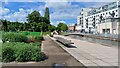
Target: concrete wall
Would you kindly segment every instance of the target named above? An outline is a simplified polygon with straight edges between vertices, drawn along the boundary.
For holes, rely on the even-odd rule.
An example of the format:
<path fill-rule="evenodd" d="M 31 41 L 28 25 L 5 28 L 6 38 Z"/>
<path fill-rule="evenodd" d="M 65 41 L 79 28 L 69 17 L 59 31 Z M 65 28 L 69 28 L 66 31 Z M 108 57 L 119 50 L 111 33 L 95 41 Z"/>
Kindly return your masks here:
<path fill-rule="evenodd" d="M 103 29 L 110 29 L 110 34 L 120 34 L 119 29 L 120 31 L 120 27 L 119 22 L 107 22 L 109 23 L 104 23 L 98 24 L 97 32 L 100 32 L 98 33 L 103 34 Z"/>

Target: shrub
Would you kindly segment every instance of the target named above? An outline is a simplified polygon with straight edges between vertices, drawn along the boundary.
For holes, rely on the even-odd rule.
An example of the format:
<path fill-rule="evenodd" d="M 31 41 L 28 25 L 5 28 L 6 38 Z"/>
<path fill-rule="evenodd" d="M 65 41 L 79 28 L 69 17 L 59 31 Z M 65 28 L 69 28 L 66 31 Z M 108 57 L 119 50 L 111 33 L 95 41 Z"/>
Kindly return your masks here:
<path fill-rule="evenodd" d="M 30 43 L 31 45 L 36 46 L 41 46 L 41 43 L 39 42 L 33 42 L 35 43 Z"/>
<path fill-rule="evenodd" d="M 16 56 L 16 61 L 24 62 L 24 61 L 39 61 L 40 60 L 41 52 L 40 48 L 38 46 L 32 46 L 32 45 L 24 45 L 24 46 L 20 46 L 15 49 L 18 49 L 16 52 L 15 56 Z M 18 48 L 19 48 L 19 49 Z"/>
<path fill-rule="evenodd" d="M 41 41 L 45 39 L 41 36 L 35 36 L 34 39 L 36 41 Z"/>
<path fill-rule="evenodd" d="M 5 44 L 3 43 L 4 46 L 2 46 L 2 61 L 5 62 L 9 62 L 15 60 L 14 52 L 15 54 L 14 49 L 14 48 L 10 46 L 8 45 L 10 44 Z"/>
<path fill-rule="evenodd" d="M 24 35 L 16 33 L 10 32 L 6 32 L 8 33 L 3 33 L 2 36 L 2 41 L 5 42 L 7 41 L 12 42 L 27 42 L 27 40 L 28 40 L 26 35 Z"/>
<path fill-rule="evenodd" d="M 33 46 L 33 43 L 32 45 L 27 43 L 15 42 L 12 42 L 8 43 L 3 43 L 2 47 L 3 45 L 2 53 L 2 58 L 3 56 L 2 60 L 5 62 L 16 61 L 22 62 L 27 61 L 39 61 L 43 58 L 42 55 L 40 47 L 37 45 L 35 47 L 35 42 Z M 36 44 L 38 44 L 37 42 Z"/>
<path fill-rule="evenodd" d="M 40 42 L 45 39 L 41 36 L 31 36 L 33 37 L 29 36 L 28 39 L 29 37 L 28 41 L 29 43 L 34 42 Z"/>

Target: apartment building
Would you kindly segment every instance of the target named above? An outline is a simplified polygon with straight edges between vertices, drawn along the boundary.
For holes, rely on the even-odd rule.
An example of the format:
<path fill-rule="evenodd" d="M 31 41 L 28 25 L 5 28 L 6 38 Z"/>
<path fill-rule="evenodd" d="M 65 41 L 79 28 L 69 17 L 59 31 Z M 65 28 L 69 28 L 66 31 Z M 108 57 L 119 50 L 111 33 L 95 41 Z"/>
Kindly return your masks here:
<path fill-rule="evenodd" d="M 85 18 L 81 20 L 83 20 L 83 24 L 85 24 L 83 26 L 85 30 L 85 31 L 95 33 L 100 33 L 101 34 L 106 33 L 113 34 L 113 32 L 118 33 L 119 33 L 118 30 L 119 27 L 120 12 L 120 1 L 116 1 L 118 2 L 113 2 L 102 6 L 97 8 L 94 8 L 93 10 L 93 8 L 89 11 L 85 12 L 88 14 L 84 17 Z M 113 28 L 113 25 L 114 24 L 118 24 L 115 26 L 114 27 L 118 27 L 118 28 Z M 112 21 L 113 19 L 116 20 L 118 21 Z"/>
<path fill-rule="evenodd" d="M 86 25 L 85 21 L 85 17 L 88 16 L 88 11 L 89 11 L 93 8 L 82 8 L 80 11 L 80 16 L 77 17 L 77 21 L 76 30 L 78 31 L 82 31 L 83 30 L 84 32 L 85 28 L 85 24 Z"/>

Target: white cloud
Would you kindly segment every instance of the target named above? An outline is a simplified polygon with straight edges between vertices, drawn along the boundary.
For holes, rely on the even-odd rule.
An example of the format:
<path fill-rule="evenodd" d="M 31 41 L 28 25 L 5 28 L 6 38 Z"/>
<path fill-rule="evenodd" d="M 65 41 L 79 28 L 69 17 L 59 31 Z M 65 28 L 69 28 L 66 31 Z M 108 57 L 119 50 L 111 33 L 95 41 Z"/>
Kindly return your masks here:
<path fill-rule="evenodd" d="M 58 20 L 60 21 L 55 21 L 53 22 L 52 20 L 51 24 L 56 26 L 60 23 L 65 23 L 66 25 L 66 22 L 62 20 Z"/>
<path fill-rule="evenodd" d="M 48 6 L 54 9 L 53 13 L 50 14 L 50 17 L 52 21 L 55 20 L 63 20 L 76 19 L 77 16 L 79 15 L 81 7 L 78 5 L 72 5 L 70 2 L 66 3 L 67 2 L 59 3 L 59 4 L 55 2 L 55 3 L 56 4 L 52 3 L 47 4 Z M 57 5 L 57 6 L 56 7 L 56 5 Z M 55 7 L 54 8 L 54 6 L 55 6 Z"/>
<path fill-rule="evenodd" d="M 10 10 L 9 9 L 0 7 L 0 15 L 4 15 L 10 12 Z"/>
<path fill-rule="evenodd" d="M 14 13 L 3 16 L 4 17 L 2 18 L 10 21 L 14 21 L 12 22 L 16 21 L 23 22 L 27 22 L 26 19 L 28 18 L 26 18 L 28 14 L 29 14 L 35 10 L 31 9 L 27 9 L 19 8 L 19 11 L 18 12 L 14 12 Z M 38 11 L 41 13 L 42 13 L 42 11 Z"/>
<path fill-rule="evenodd" d="M 3 16 L 3 20 L 4 19 L 11 21 L 14 21 L 25 22 L 26 20 L 27 15 L 33 11 L 32 9 L 28 9 L 26 10 L 22 8 L 21 9 L 20 7 L 18 12 L 16 12 Z"/>
<path fill-rule="evenodd" d="M 64 21 L 56 21 L 57 24 L 62 23 L 67 23 Z"/>

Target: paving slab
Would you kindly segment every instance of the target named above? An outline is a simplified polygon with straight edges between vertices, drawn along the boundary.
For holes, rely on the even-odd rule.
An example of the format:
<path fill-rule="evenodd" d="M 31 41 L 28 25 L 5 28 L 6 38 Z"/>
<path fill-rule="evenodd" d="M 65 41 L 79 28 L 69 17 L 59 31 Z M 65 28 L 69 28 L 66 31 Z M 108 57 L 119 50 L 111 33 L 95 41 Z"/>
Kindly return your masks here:
<path fill-rule="evenodd" d="M 87 42 L 87 41 L 80 40 L 66 36 L 59 35 L 55 35 L 55 37 L 60 37 L 64 38 L 68 40 L 70 40 L 75 43 L 72 45 L 76 47 L 76 48 L 71 49 L 73 48 L 68 48 L 62 45 L 59 45 L 69 53 L 80 62 L 84 64 L 86 66 L 118 66 L 117 62 L 118 64 L 118 48 L 116 47 L 109 46 L 105 46 L 100 44 Z"/>

